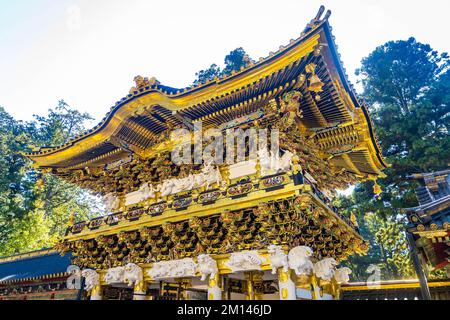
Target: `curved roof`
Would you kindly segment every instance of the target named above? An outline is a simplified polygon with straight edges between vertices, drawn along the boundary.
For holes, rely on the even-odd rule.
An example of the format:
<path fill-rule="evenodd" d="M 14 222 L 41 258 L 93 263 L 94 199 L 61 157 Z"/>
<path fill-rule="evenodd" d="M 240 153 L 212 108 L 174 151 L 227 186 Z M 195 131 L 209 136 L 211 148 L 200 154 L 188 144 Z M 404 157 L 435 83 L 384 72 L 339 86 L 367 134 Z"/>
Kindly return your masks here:
<path fill-rule="evenodd" d="M 95 165 L 104 164 L 103 159 L 111 161 L 123 158 L 131 153 L 137 153 L 144 150 L 145 155 L 151 154 L 152 149 L 159 150 L 153 142 L 154 138 L 169 127 L 183 124 L 183 119 L 192 122 L 205 119 L 213 124 L 221 120 L 220 116 L 245 104 L 254 106 L 259 102 L 265 102 L 291 88 L 296 82 L 308 63 L 317 64 L 318 70 L 323 76 L 328 98 L 320 102 L 314 101 L 307 92 L 302 103 L 304 119 L 308 127 L 316 129 L 319 141 L 327 141 L 327 133 L 335 133 L 338 127 L 352 123 L 358 118 L 359 126 L 353 129 L 353 136 L 363 136 L 349 154 L 336 156 L 336 162 L 358 174 L 381 176 L 381 171 L 387 167 L 382 155 L 367 108 L 358 98 L 348 80 L 337 52 L 327 15 L 326 19 L 313 21 L 301 36 L 276 52 L 236 73 L 226 77 L 218 78 L 203 84 L 182 89 L 175 89 L 155 83 L 139 89 L 123 98 L 115 104 L 99 124 L 84 134 L 69 141 L 63 145 L 51 148 L 43 148 L 38 151 L 26 154 L 38 168 L 82 168 L 88 164 Z M 324 143 L 329 147 L 343 147 Z"/>
<path fill-rule="evenodd" d="M 42 250 L 26 254 L 3 258 L 0 258 L 0 284 L 7 282 L 30 279 L 53 275 L 62 274 L 66 273 L 68 267 L 71 263 L 69 254 L 62 257 L 55 250 Z"/>

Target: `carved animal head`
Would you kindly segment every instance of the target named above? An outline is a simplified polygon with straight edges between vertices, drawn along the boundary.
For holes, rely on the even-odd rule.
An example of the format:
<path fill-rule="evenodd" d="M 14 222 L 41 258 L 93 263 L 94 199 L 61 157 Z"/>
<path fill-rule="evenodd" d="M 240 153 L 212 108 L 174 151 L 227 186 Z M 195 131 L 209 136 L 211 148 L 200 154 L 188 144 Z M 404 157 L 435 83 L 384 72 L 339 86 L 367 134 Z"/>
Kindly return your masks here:
<path fill-rule="evenodd" d="M 271 254 L 282 252 L 283 252 L 282 248 L 280 246 L 276 245 L 272 245 L 274 244 L 268 246 L 268 253 Z"/>
<path fill-rule="evenodd" d="M 350 268 L 344 267 L 343 268 L 337 269 L 335 272 L 335 278 L 337 282 L 341 284 L 344 283 L 344 284 L 349 282 L 350 278 L 349 276 L 352 272 Z"/>

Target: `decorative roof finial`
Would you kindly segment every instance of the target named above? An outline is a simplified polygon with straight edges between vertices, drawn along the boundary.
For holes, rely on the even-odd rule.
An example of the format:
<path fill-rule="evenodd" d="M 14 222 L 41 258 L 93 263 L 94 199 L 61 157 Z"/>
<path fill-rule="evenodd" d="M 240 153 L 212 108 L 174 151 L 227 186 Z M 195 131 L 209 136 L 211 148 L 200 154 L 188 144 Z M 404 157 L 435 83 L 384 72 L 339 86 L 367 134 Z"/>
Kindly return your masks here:
<path fill-rule="evenodd" d="M 158 80 L 154 77 L 150 78 L 150 80 L 146 77 L 141 77 L 143 76 L 139 75 L 133 78 L 136 85 L 130 89 L 130 93 L 132 94 L 140 89 L 144 88 L 148 86 L 156 85 L 160 84 Z"/>
<path fill-rule="evenodd" d="M 316 14 L 315 18 L 310 21 L 302 33 L 302 36 L 315 29 L 322 21 L 327 21 L 331 14 L 331 12 L 329 9 L 326 13 L 323 19 L 324 20 L 321 20 L 322 16 L 325 11 L 325 7 L 322 5 L 319 9 L 318 13 Z"/>

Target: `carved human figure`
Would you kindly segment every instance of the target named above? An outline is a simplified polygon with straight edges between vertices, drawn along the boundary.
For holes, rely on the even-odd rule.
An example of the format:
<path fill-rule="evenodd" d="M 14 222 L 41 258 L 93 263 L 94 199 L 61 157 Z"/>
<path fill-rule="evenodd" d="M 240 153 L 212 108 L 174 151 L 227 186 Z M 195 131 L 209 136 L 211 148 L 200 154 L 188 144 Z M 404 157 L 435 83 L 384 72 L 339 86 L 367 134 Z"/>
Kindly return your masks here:
<path fill-rule="evenodd" d="M 105 206 L 107 211 L 113 212 L 118 208 L 119 204 L 119 198 L 115 196 L 111 193 L 107 194 L 103 197 L 103 202 Z"/>
<path fill-rule="evenodd" d="M 270 254 L 270 258 L 272 270 L 272 274 L 276 274 L 278 269 L 279 268 L 283 268 L 283 272 L 288 272 L 289 269 L 288 256 L 279 245 L 270 245 L 268 248 L 268 253 Z"/>
<path fill-rule="evenodd" d="M 219 186 L 223 180 L 219 169 L 214 167 L 210 161 L 208 164 L 207 162 L 203 168 L 202 167 L 202 172 L 204 180 L 204 184 L 207 190 L 215 183 Z"/>
<path fill-rule="evenodd" d="M 284 155 L 280 157 L 278 154 L 271 151 L 270 154 L 267 149 L 261 149 L 258 151 L 258 155 L 260 163 L 261 172 L 261 176 L 265 176 L 279 173 L 288 171 L 291 169 L 292 161 L 294 154 L 288 151 L 284 151 Z"/>
<path fill-rule="evenodd" d="M 157 186 L 157 192 L 158 190 L 161 194 L 161 197 L 165 197 L 170 195 L 171 193 L 172 195 L 172 191 L 175 187 L 175 184 L 173 180 L 167 180 Z"/>
<path fill-rule="evenodd" d="M 309 247 L 305 246 L 299 246 L 290 250 L 288 255 L 289 267 L 295 272 L 297 276 L 308 275 L 314 270 L 314 265 L 310 258 L 313 254 L 313 250 Z"/>

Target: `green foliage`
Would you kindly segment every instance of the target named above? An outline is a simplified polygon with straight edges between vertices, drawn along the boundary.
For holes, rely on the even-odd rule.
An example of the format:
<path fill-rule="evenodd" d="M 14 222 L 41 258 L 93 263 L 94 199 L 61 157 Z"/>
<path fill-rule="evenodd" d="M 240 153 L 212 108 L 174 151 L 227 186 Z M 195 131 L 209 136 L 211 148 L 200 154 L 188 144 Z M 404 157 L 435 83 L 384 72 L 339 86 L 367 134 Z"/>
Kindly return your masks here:
<path fill-rule="evenodd" d="M 197 78 L 194 82 L 195 85 L 201 84 L 219 77 L 231 75 L 234 72 L 240 71 L 243 67 L 244 68 L 253 62 L 246 53 L 243 48 L 237 48 L 229 53 L 225 58 L 224 61 L 225 68 L 222 70 L 216 64 L 212 64 L 208 69 L 202 70 L 196 73 Z"/>
<path fill-rule="evenodd" d="M 75 110 L 63 101 L 59 101 L 58 106 L 54 109 L 50 109 L 47 116 L 35 116 L 35 120 L 28 122 L 16 121 L 0 107 L 0 255 L 9 255 L 51 246 L 64 234 L 71 213 L 76 211 L 78 219 L 85 219 L 91 217 L 93 212 L 98 209 L 95 205 L 98 201 L 91 195 L 73 185 L 69 184 L 54 176 L 40 173 L 32 169 L 30 162 L 20 154 L 29 150 L 29 145 L 40 146 L 58 145 L 79 134 L 85 130 L 84 123 L 92 118 L 87 114 L 83 114 Z"/>
<path fill-rule="evenodd" d="M 405 41 L 391 41 L 377 48 L 367 57 L 362 60 L 362 68 L 356 72 L 360 77 L 364 90 L 363 96 L 371 106 L 370 110 L 375 124 L 375 129 L 385 156 L 392 167 L 386 170 L 387 177 L 379 182 L 384 192 L 377 198 L 373 192 L 373 182 L 366 182 L 357 186 L 352 197 L 347 199 L 346 210 L 350 210 L 356 214 L 360 223 L 363 236 L 370 240 L 371 248 L 368 257 L 352 257 L 348 263 L 353 266 L 358 262 L 358 276 L 364 275 L 362 271 L 372 264 L 383 266 L 382 277 L 386 279 L 399 278 L 408 278 L 414 275 L 404 234 L 405 217 L 399 214 L 399 208 L 415 207 L 417 203 L 414 191 L 417 184 L 404 178 L 412 173 L 437 171 L 447 168 L 450 161 L 450 138 L 449 134 L 450 96 L 450 63 L 447 53 L 439 54 L 428 45 L 418 43 L 413 37 Z"/>

